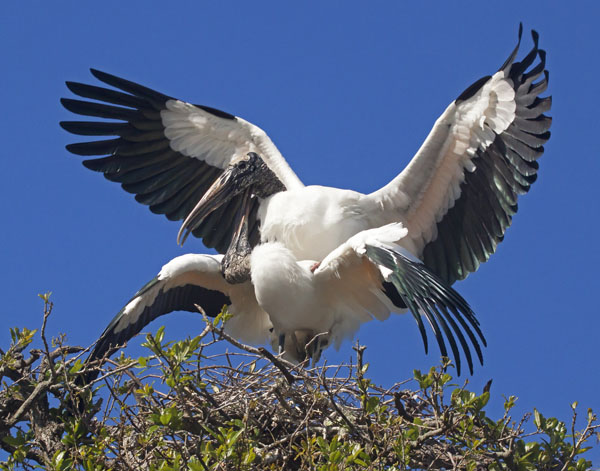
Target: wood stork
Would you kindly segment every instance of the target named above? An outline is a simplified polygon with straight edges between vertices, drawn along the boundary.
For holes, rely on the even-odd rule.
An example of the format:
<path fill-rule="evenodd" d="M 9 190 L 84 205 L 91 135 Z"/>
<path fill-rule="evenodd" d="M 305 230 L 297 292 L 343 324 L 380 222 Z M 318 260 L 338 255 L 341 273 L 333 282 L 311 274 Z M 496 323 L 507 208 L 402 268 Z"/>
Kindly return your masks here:
<path fill-rule="evenodd" d="M 370 194 L 319 186 L 304 186 L 264 131 L 241 118 L 213 108 L 184 102 L 115 76 L 92 69 L 93 76 L 118 90 L 67 81 L 68 88 L 78 96 L 96 101 L 62 99 L 63 106 L 76 114 L 118 121 L 66 121 L 60 125 L 74 134 L 90 136 L 117 136 L 113 139 L 71 144 L 66 149 L 78 155 L 103 157 L 84 161 L 85 167 L 102 172 L 110 180 L 118 182 L 140 202 L 172 220 L 184 220 L 178 239 L 182 244 L 189 233 L 201 238 L 206 246 L 225 252 L 232 242 L 233 219 L 243 204 L 248 204 L 250 244 L 279 241 L 300 260 L 319 260 L 360 231 L 400 221 L 409 233 L 399 242 L 449 285 L 465 277 L 493 254 L 517 210 L 517 196 L 526 193 L 535 180 L 544 143 L 549 139 L 551 119 L 543 114 L 551 108 L 551 97 L 540 98 L 548 83 L 544 51 L 538 48 L 538 35 L 532 30 L 533 48 L 520 62 L 515 62 L 523 33 L 520 25 L 517 46 L 497 72 L 478 80 L 449 105 L 436 122 L 426 140 L 405 169 L 382 188 Z M 273 191 L 262 186 L 259 178 L 248 179 L 256 197 L 243 200 L 244 188 L 232 186 L 231 172 L 243 170 L 235 164 L 246 158 L 248 152 L 258 152 L 285 191 Z"/>
<path fill-rule="evenodd" d="M 337 348 L 343 340 L 353 336 L 361 324 L 375 318 L 383 321 L 393 312 L 405 312 L 407 306 L 416 320 L 427 352 L 428 343 L 422 315 L 433 329 L 442 356 L 448 356 L 444 335 L 448 341 L 459 375 L 461 370 L 460 344 L 472 374 L 473 363 L 470 347 L 463 333 L 467 335 L 482 363 L 481 343 L 486 344 L 478 322 L 466 301 L 396 242 L 406 236 L 407 230 L 398 222 L 389 225 L 360 232 L 334 250 L 317 265 L 314 260 L 298 261 L 290 250 L 277 241 L 260 244 L 252 251 L 243 251 L 244 265 L 251 273 L 251 280 L 229 284 L 220 271 L 224 256 L 190 254 L 177 257 L 165 265 L 156 277 L 146 284 L 118 314 L 104 331 L 91 354 L 89 359 L 102 358 L 111 347 L 124 343 L 155 318 L 175 310 L 195 311 L 198 303 L 208 316 L 216 316 L 225 304 L 233 315 L 225 325 L 226 332 L 248 343 L 263 343 L 271 339 L 273 345 L 282 347 L 285 338 L 285 356 L 294 361 L 301 361 L 307 354 L 317 361 L 322 349 L 331 342 Z M 240 239 L 247 245 L 247 227 L 242 226 Z"/>

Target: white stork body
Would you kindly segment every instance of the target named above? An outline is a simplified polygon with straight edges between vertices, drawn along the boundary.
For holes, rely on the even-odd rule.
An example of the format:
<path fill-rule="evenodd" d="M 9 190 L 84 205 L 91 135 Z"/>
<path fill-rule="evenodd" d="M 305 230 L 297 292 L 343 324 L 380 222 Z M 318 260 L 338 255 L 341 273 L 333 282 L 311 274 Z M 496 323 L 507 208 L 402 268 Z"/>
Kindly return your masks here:
<path fill-rule="evenodd" d="M 403 237 L 407 231 L 397 224 L 393 229 L 385 227 L 358 233 L 324 257 L 315 270 L 315 260 L 298 260 L 289 248 L 278 242 L 270 242 L 256 246 L 251 257 L 251 276 L 258 302 L 269 314 L 276 332 L 308 331 L 313 335 L 328 334 L 337 349 L 343 340 L 351 338 L 362 324 L 373 319 L 386 320 L 392 312 L 403 312 L 407 311 L 393 305 L 382 290 L 382 276 L 377 266 L 359 253 L 367 241 L 375 245 L 388 244 Z M 382 237 L 388 235 L 387 240 Z"/>
<path fill-rule="evenodd" d="M 403 313 L 409 308 L 417 322 L 427 352 L 428 344 L 421 316 L 425 317 L 433 330 L 442 355 L 448 356 L 444 336 L 448 339 L 459 373 L 461 362 L 458 344 L 462 347 L 471 371 L 473 366 L 470 348 L 455 321 L 459 322 L 482 360 L 479 341 L 486 345 L 475 318 L 466 301 L 429 271 L 409 253 L 393 243 L 406 236 L 407 230 L 398 223 L 360 232 L 332 251 L 317 266 L 313 260 L 298 260 L 289 249 L 279 242 L 260 243 L 249 256 L 252 282 L 233 284 L 227 282 L 221 272 L 222 255 L 187 254 L 173 259 L 160 270 L 159 274 L 135 294 L 104 331 L 89 358 L 101 358 L 111 347 L 124 343 L 155 318 L 176 310 L 196 311 L 198 304 L 209 317 L 215 317 L 225 304 L 232 315 L 225 325 L 225 331 L 243 342 L 257 344 L 268 342 L 282 346 L 285 338 L 285 357 L 298 362 L 307 355 L 317 359 L 323 347 L 331 342 L 338 349 L 343 340 L 351 338 L 362 324 L 373 319 L 386 320 L 392 312 Z M 321 338 L 313 349 L 308 354 L 306 347 L 316 336 Z M 390 296 L 386 283 L 395 286 L 396 298 Z M 476 339 L 472 329 L 480 336 Z"/>
<path fill-rule="evenodd" d="M 322 260 L 326 255 L 352 236 L 363 230 L 374 227 L 368 216 L 378 209 L 360 193 L 353 191 L 321 186 L 309 186 L 277 193 L 265 199 L 261 204 L 258 211 L 261 227 L 261 242 L 279 241 L 300 260 Z"/>

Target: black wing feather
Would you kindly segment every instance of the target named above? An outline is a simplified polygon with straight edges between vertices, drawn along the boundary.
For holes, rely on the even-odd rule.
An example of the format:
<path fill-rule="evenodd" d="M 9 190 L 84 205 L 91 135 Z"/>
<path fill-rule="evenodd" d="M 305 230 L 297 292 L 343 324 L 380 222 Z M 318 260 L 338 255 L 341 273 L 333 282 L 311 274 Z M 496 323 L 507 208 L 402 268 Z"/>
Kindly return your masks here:
<path fill-rule="evenodd" d="M 219 291 L 210 290 L 197 285 L 184 285 L 165 290 L 161 289 L 151 305 L 146 306 L 140 313 L 135 311 L 125 314 L 125 307 L 116 315 L 102 334 L 86 361 L 102 358 L 111 348 L 122 345 L 137 334 L 152 321 L 161 316 L 176 311 L 197 312 L 196 304 L 201 306 L 207 316 L 214 317 L 220 313 L 225 305 L 231 304 L 230 298 Z M 155 277 L 134 295 L 127 304 L 139 297 L 144 295 L 161 283 L 159 279 Z M 98 374 L 86 376 L 86 382 L 93 380 Z"/>
<path fill-rule="evenodd" d="M 536 160 L 543 154 L 545 144 L 550 137 L 551 118 L 544 115 L 551 107 L 551 97 L 540 98 L 539 94 L 546 90 L 549 76 L 545 66 L 545 52 L 538 48 L 538 34 L 532 31 L 534 46 L 521 62 L 515 62 L 521 40 L 522 26 L 520 26 L 518 44 L 500 69 L 513 83 L 516 104 L 515 119 L 503 133 L 496 135 L 493 142 L 484 150 L 479 149 L 473 161 L 476 168 L 473 172 L 465 172 L 465 178 L 460 187 L 461 195 L 437 224 L 437 237 L 424 246 L 422 257 L 425 264 L 448 284 L 464 278 L 485 262 L 496 249 L 518 208 L 517 203 L 518 196 L 528 192 L 537 175 L 538 165 Z M 479 80 L 458 98 L 471 97 L 484 83 Z"/>
<path fill-rule="evenodd" d="M 392 248 L 366 245 L 366 251 L 367 257 L 376 264 L 392 271 L 391 275 L 387 277 L 386 283 L 392 283 L 395 289 L 394 296 L 399 296 L 403 303 L 407 306 L 417 323 L 427 353 L 427 337 L 422 320 L 423 316 L 432 328 L 441 354 L 447 356 L 446 338 L 451 348 L 458 374 L 461 372 L 461 357 L 456 337 L 465 355 L 471 374 L 473 373 L 473 363 L 469 345 L 463 333 L 466 333 L 477 353 L 479 361 L 483 364 L 483 358 L 480 344 L 486 345 L 485 337 L 481 331 L 478 320 L 468 304 L 459 294 L 422 263 L 413 261 L 398 251 Z"/>

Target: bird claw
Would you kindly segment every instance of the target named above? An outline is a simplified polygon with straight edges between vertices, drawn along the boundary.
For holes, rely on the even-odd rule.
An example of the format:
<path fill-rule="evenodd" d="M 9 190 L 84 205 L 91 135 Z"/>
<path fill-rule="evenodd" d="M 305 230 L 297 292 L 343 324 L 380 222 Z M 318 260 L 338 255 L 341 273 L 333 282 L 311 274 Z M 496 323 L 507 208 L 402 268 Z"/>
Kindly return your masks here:
<path fill-rule="evenodd" d="M 311 274 L 312 272 L 313 274 L 318 267 L 319 269 L 319 267 L 321 263 L 320 261 L 316 262 L 310 267 Z"/>

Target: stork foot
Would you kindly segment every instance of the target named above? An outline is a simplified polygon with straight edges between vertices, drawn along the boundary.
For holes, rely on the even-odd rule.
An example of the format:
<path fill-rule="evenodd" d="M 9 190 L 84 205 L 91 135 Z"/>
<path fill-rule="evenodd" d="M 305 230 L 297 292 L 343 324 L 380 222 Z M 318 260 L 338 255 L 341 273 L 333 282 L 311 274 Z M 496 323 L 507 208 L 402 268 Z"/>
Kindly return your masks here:
<path fill-rule="evenodd" d="M 320 266 L 321 262 L 319 261 L 317 262 L 316 262 L 310 267 L 310 271 L 313 273 Z"/>

